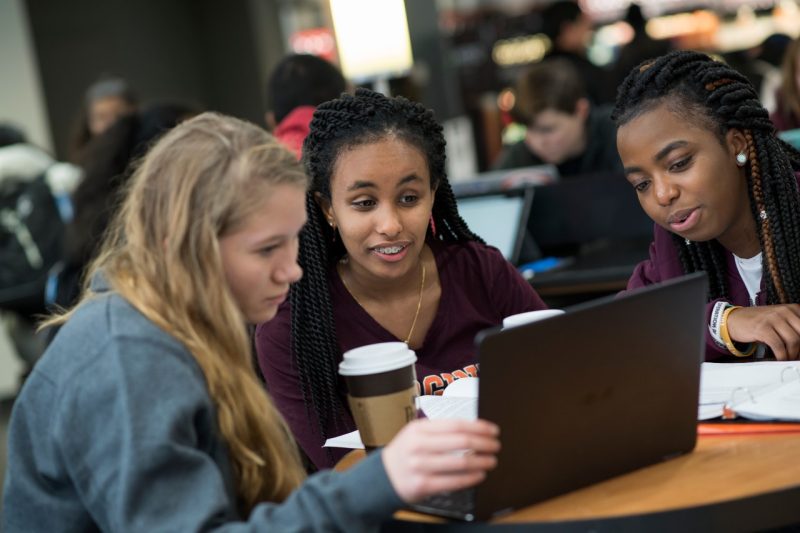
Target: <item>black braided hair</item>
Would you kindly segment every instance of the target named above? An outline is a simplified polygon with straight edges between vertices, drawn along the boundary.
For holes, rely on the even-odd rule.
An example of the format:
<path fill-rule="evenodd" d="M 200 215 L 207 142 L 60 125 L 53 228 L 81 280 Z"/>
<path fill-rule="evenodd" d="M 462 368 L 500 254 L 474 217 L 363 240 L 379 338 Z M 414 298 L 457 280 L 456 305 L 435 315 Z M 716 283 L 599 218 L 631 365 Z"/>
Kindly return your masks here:
<path fill-rule="evenodd" d="M 315 193 L 330 200 L 330 183 L 337 158 L 346 150 L 356 146 L 378 142 L 390 136 L 403 141 L 419 149 L 426 159 L 430 172 L 432 188 L 436 187 L 433 215 L 437 239 L 449 242 L 483 241 L 471 231 L 458 213 L 454 195 L 446 176 L 445 161 L 445 139 L 432 111 L 402 97 L 390 98 L 366 89 L 358 89 L 354 95 L 345 95 L 322 104 L 315 111 L 308 135 L 303 146 L 303 161 L 312 182 L 306 201 L 308 221 L 300 236 L 299 262 L 304 272 L 303 278 L 292 287 L 290 295 L 291 307 L 291 347 L 301 381 L 302 391 L 306 406 L 313 409 L 322 437 L 327 438 L 330 431 L 341 432 L 340 422 L 345 406 L 343 394 L 338 390 L 337 364 L 340 357 L 334 321 L 328 278 L 330 268 L 347 252 L 326 221 L 315 199 Z"/>
<path fill-rule="evenodd" d="M 794 171 L 800 170 L 800 152 L 775 136 L 775 129 L 754 88 L 744 76 L 732 68 L 701 53 L 686 51 L 675 51 L 655 59 L 646 61 L 633 69 L 618 89 L 616 105 L 612 116 L 618 127 L 663 103 L 691 122 L 714 131 L 722 143 L 728 130 L 735 128 L 742 131 L 747 141 L 748 159 L 746 170 L 751 212 L 756 224 L 763 256 L 763 268 L 768 304 L 800 303 L 800 196 Z M 673 235 L 684 272 L 706 271 L 710 280 L 709 299 L 728 298 L 726 263 L 723 247 L 716 241 L 687 243 L 683 238 Z"/>

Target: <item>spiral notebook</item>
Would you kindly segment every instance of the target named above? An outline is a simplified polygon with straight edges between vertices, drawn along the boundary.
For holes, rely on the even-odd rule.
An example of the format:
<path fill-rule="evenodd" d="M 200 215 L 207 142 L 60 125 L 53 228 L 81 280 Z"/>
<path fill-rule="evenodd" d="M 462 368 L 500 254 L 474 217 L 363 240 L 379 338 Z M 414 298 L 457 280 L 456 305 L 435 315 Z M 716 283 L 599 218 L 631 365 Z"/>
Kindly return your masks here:
<path fill-rule="evenodd" d="M 699 420 L 705 420 L 722 416 L 731 417 L 742 417 L 753 420 L 800 421 L 800 361 L 763 361 L 748 363 L 703 363 L 701 378 Z"/>

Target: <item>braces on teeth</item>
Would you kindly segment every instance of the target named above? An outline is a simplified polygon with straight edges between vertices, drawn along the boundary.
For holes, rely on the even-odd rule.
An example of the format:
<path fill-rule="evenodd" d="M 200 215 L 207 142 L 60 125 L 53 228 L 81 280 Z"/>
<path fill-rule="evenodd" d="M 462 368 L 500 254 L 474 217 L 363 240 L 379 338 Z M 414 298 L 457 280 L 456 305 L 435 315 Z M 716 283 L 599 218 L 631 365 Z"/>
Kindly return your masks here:
<path fill-rule="evenodd" d="M 403 248 L 402 246 L 394 246 L 396 247 L 382 248 L 375 248 L 375 250 L 381 253 L 390 254 L 395 254 L 400 252 Z"/>

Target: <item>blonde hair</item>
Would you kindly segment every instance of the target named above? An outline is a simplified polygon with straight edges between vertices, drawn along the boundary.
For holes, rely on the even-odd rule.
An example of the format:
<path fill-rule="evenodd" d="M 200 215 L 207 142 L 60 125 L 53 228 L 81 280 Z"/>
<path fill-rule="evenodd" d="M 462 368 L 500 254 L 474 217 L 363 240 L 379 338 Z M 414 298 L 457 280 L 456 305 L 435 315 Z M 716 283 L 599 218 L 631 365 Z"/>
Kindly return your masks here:
<path fill-rule="evenodd" d="M 226 285 L 218 240 L 263 205 L 264 195 L 275 185 L 292 185 L 305 190 L 309 181 L 293 154 L 281 147 L 273 137 L 251 123 L 212 113 L 204 113 L 172 129 L 151 149 L 133 175 L 123 205 L 107 235 L 99 255 L 91 267 L 86 279 L 101 270 L 111 287 L 149 319 L 183 343 L 203 370 L 211 398 L 217 409 L 218 424 L 229 451 L 236 475 L 240 509 L 248 513 L 258 501 L 283 501 L 305 478 L 297 450 L 285 423 L 253 372 L 250 343 L 244 318 Z M 66 321 L 72 312 L 48 320 L 47 325 Z M 81 300 L 93 297 L 87 288 Z"/>

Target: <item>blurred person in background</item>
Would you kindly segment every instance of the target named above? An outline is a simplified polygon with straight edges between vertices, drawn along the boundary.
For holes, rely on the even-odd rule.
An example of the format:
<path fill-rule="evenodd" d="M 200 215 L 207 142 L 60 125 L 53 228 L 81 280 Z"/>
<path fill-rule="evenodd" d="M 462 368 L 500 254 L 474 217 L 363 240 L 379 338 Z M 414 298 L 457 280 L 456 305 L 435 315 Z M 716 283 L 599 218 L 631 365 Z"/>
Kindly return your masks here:
<path fill-rule="evenodd" d="M 29 317 L 44 312 L 44 282 L 48 270 L 60 257 L 64 225 L 71 217 L 69 194 L 75 190 L 82 177 L 81 170 L 72 164 L 57 162 L 49 153 L 28 141 L 22 130 L 8 123 L 0 123 L 0 259 L 0 307 L 17 312 Z"/>
<path fill-rule="evenodd" d="M 589 100 L 585 84 L 574 67 L 564 59 L 552 59 L 535 65 L 522 75 L 516 84 L 516 106 L 514 113 L 522 119 L 527 126 L 524 139 L 506 148 L 495 165 L 495 169 L 507 169 L 546 164 L 556 165 L 561 176 L 607 172 L 622 169 L 616 146 L 615 134 L 616 129 L 610 117 L 611 107 L 595 105 Z"/>
<path fill-rule="evenodd" d="M 644 60 L 654 58 L 668 53 L 673 48 L 668 40 L 655 40 L 646 31 L 647 20 L 644 16 L 639 5 L 631 3 L 623 20 L 630 25 L 634 32 L 633 40 L 621 47 L 614 66 L 614 86 L 619 85 L 627 76 L 630 71 Z"/>
<path fill-rule="evenodd" d="M 779 131 L 785 131 L 800 128 L 800 38 L 796 38 L 787 48 L 783 56 L 782 69 L 782 83 L 777 95 L 776 110 L 769 116 Z"/>
<path fill-rule="evenodd" d="M 268 94 L 269 110 L 265 117 L 267 125 L 277 139 L 296 154 L 299 160 L 301 155 L 302 145 L 308 133 L 314 111 L 319 104 L 337 98 L 347 90 L 347 82 L 337 67 L 325 60 L 316 56 L 305 54 L 291 54 L 282 59 L 272 72 L 268 84 Z"/>
<path fill-rule="evenodd" d="M 11 145 L 26 142 L 25 134 L 18 128 L 12 124 L 7 122 L 0 122 L 0 148 Z"/>
<path fill-rule="evenodd" d="M 84 97 L 84 102 L 75 129 L 70 149 L 70 158 L 73 162 L 80 163 L 82 158 L 84 149 L 91 139 L 101 134 L 111 127 L 119 118 L 136 112 L 138 105 L 138 99 L 125 79 L 118 77 L 107 77 L 99 80 L 91 85 L 87 90 Z"/>
<path fill-rule="evenodd" d="M 771 35 L 755 46 L 722 54 L 723 60 L 746 77 L 758 93 L 761 104 L 771 113 L 775 110 L 777 103 L 777 93 L 781 85 L 782 76 L 781 69 L 781 64 L 784 53 L 792 38 L 786 35 L 777 33 Z"/>
<path fill-rule="evenodd" d="M 149 147 L 156 139 L 182 121 L 196 114 L 196 110 L 191 106 L 180 103 L 158 103 L 149 106 L 136 113 L 126 115 L 86 145 L 83 158 L 84 179 L 73 195 L 74 218 L 66 229 L 63 262 L 54 287 L 53 303 L 62 308 L 71 307 L 79 296 L 83 274 L 86 266 L 94 255 L 97 247 L 120 200 L 119 193 L 134 169 L 132 162 L 143 156 Z"/>
<path fill-rule="evenodd" d="M 58 162 L 44 150 L 28 141 L 24 132 L 13 124 L 0 122 L 0 329 L 8 333 L 10 347 L 30 368 L 43 351 L 43 341 L 34 334 L 33 321 L 37 315 L 45 312 L 45 289 L 49 269 L 60 259 L 64 235 L 64 225 L 71 216 L 69 196 L 81 179 L 81 170 L 74 165 Z"/>
<path fill-rule="evenodd" d="M 792 41 L 791 37 L 785 34 L 777 33 L 769 36 L 755 49 L 756 65 L 762 75 L 761 84 L 757 86 L 762 104 L 770 113 L 774 112 L 777 106 L 778 94 L 783 80 L 782 67 L 782 61 L 788 47 Z"/>
<path fill-rule="evenodd" d="M 608 103 L 613 103 L 616 89 L 613 83 L 610 73 L 591 62 L 587 56 L 587 50 L 593 29 L 593 23 L 587 14 L 583 12 L 577 2 L 570 0 L 560 0 L 547 6 L 541 13 L 542 23 L 542 32 L 551 40 L 551 47 L 546 55 L 545 60 L 560 58 L 569 62 L 576 69 L 587 88 L 589 99 L 595 104 Z"/>

